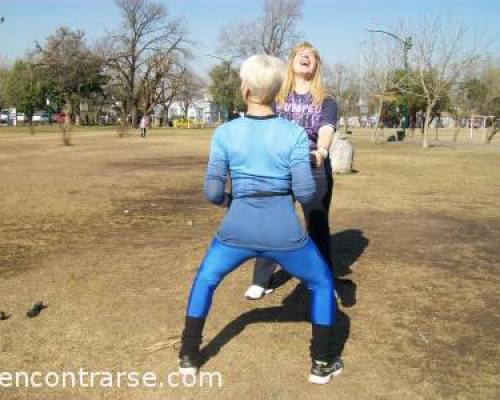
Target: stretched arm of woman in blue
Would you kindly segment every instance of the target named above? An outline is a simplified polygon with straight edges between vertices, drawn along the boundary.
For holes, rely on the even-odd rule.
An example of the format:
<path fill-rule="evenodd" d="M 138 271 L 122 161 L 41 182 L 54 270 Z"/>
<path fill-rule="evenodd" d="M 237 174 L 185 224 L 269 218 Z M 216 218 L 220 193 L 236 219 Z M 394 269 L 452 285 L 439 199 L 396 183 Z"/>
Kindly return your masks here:
<path fill-rule="evenodd" d="M 204 186 L 204 194 L 206 199 L 213 204 L 221 206 L 225 205 L 229 199 L 229 195 L 224 191 L 229 168 L 227 154 L 224 144 L 220 137 L 222 132 L 217 128 L 212 138 L 210 152 Z"/>

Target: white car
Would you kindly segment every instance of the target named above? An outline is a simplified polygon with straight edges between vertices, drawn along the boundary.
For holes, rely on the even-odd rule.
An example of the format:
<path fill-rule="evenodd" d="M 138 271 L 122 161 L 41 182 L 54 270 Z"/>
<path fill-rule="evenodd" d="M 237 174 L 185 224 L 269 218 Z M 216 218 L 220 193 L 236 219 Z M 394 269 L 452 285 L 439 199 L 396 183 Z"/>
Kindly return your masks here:
<path fill-rule="evenodd" d="M 25 113 L 17 113 L 17 122 L 27 123 L 28 122 L 28 118 Z"/>
<path fill-rule="evenodd" d="M 45 124 L 50 122 L 50 114 L 46 112 L 42 111 L 38 111 L 36 112 L 35 112 L 32 118 L 32 122 L 34 123 L 41 124 Z"/>
<path fill-rule="evenodd" d="M 5 109 L 0 111 L 0 123 L 8 123 L 9 117 L 9 110 L 7 109 Z"/>

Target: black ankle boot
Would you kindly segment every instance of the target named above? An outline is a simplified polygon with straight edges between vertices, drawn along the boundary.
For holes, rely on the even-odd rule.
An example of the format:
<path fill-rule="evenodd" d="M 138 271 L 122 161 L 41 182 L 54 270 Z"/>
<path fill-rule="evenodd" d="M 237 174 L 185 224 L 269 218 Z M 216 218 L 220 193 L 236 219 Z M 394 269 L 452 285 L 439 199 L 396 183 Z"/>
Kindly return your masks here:
<path fill-rule="evenodd" d="M 331 381 L 332 377 L 340 374 L 343 369 L 343 363 L 335 346 L 334 333 L 334 326 L 325 326 L 313 324 L 312 327 L 312 337 L 310 351 L 311 352 L 312 364 L 309 380 L 310 383 L 319 384 L 325 384 Z"/>
<path fill-rule="evenodd" d="M 200 347 L 202 340 L 202 333 L 205 321 L 205 319 L 190 317 L 186 317 L 184 330 L 182 336 L 182 341 L 179 356 L 179 371 L 183 374 L 194 374 L 198 371 L 199 363 Z"/>

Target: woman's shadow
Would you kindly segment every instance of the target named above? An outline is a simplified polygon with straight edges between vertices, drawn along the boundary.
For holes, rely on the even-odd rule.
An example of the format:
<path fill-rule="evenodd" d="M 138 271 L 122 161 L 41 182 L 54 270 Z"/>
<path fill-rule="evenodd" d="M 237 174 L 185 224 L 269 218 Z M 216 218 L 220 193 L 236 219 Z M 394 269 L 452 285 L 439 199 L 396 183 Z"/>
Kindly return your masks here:
<path fill-rule="evenodd" d="M 201 365 L 205 364 L 208 360 L 216 355 L 220 350 L 224 346 L 243 331 L 248 324 L 261 323 L 297 322 L 310 321 L 309 310 L 309 295 L 306 287 L 302 284 L 298 284 L 294 289 L 283 301 L 281 306 L 262 308 L 257 308 L 242 314 L 224 327 L 201 351 Z M 344 307 L 350 307 L 356 303 L 356 285 L 352 280 L 342 278 L 351 272 L 351 266 L 359 257 L 368 245 L 369 241 L 360 230 L 346 230 L 334 234 L 331 238 L 331 244 L 335 273 L 336 289 L 340 300 Z M 338 308 L 334 336 L 334 347 L 333 351 L 337 354 L 341 354 L 349 336 L 350 330 L 350 321 L 348 316 Z M 272 286 L 276 288 L 285 284 L 292 277 L 283 270 L 279 270 L 276 274 Z"/>

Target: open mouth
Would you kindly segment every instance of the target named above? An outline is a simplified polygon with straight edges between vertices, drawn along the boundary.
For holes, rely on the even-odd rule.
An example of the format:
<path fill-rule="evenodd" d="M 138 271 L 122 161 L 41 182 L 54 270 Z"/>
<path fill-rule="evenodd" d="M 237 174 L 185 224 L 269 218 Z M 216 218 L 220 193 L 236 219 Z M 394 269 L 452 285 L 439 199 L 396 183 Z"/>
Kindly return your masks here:
<path fill-rule="evenodd" d="M 302 59 L 301 61 L 300 59 L 300 65 L 303 66 L 308 66 L 310 65 L 310 61 L 306 59 Z"/>

